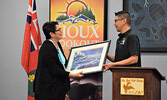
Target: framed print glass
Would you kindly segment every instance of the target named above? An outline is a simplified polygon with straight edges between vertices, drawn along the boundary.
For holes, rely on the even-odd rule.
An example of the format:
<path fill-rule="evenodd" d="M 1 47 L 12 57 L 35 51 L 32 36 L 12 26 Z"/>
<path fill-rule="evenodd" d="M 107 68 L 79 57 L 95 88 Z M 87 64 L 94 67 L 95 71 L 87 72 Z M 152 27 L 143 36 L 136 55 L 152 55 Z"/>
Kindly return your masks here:
<path fill-rule="evenodd" d="M 141 47 L 141 51 L 144 52 L 167 52 L 167 2 L 164 0 L 123 0 L 123 5 L 124 3 L 123 9 L 129 12 L 131 16 L 131 26 L 134 31 L 138 36 L 140 40 Z"/>
<path fill-rule="evenodd" d="M 85 74 L 97 72 L 102 71 L 102 66 L 104 63 L 106 59 L 106 55 L 108 52 L 109 46 L 111 41 L 104 41 L 102 42 L 86 45 L 76 47 L 72 47 L 70 51 L 70 53 L 67 66 L 67 71 L 71 72 L 72 71 L 74 72 L 79 71 L 83 71 L 83 74 Z"/>

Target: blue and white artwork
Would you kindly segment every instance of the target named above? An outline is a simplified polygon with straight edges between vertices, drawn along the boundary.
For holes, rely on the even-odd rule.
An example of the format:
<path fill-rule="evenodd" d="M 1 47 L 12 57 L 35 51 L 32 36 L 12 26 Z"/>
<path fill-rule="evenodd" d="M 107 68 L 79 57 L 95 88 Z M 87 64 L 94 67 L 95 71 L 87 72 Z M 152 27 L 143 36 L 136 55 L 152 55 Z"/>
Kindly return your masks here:
<path fill-rule="evenodd" d="M 167 48 L 167 0 L 129 0 L 128 6 L 128 10 L 131 15 L 131 19 L 132 19 L 131 25 L 133 30 L 139 37 L 141 44 L 141 48 L 153 48 L 151 47 L 160 48 Z"/>
<path fill-rule="evenodd" d="M 75 52 L 74 59 L 72 64 L 71 71 L 73 70 L 80 69 L 89 68 L 94 67 L 99 65 L 101 56 L 102 55 L 103 47 L 99 48 L 93 49 L 88 50 Z"/>

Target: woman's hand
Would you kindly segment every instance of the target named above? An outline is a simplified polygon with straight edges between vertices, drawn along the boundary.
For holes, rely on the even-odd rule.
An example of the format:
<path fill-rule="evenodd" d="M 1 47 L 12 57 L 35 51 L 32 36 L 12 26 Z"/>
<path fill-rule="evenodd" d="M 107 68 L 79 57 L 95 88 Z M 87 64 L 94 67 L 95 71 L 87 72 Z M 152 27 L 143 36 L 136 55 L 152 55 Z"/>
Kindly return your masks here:
<path fill-rule="evenodd" d="M 83 74 L 82 76 L 82 72 L 84 71 L 79 71 L 81 72 L 71 72 L 69 73 L 69 77 L 76 78 L 80 78 L 84 76 Z"/>

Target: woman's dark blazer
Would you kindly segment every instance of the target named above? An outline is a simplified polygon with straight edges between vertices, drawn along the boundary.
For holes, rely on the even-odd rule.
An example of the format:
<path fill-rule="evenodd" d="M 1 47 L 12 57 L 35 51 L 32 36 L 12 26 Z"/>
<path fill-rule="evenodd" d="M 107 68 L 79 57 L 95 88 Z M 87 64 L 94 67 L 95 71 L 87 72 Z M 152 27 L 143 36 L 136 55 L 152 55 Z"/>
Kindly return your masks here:
<path fill-rule="evenodd" d="M 69 72 L 66 72 L 63 66 L 58 57 L 58 52 L 54 45 L 51 41 L 47 40 L 45 40 L 41 47 L 39 51 L 38 66 L 36 71 L 36 75 L 34 83 L 34 87 L 35 97 L 38 98 L 40 99 L 38 100 L 59 100 L 59 96 L 66 94 L 66 93 L 70 88 L 70 84 L 68 74 L 69 76 Z M 59 42 L 58 43 L 59 47 L 63 53 L 64 56 L 64 53 L 61 46 Z"/>

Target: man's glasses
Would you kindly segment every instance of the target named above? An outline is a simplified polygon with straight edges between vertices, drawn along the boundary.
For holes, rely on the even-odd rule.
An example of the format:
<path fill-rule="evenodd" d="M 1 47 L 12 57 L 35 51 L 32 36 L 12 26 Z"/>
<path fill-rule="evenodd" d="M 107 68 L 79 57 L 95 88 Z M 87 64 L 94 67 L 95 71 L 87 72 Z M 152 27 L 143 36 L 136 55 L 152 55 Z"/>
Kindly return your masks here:
<path fill-rule="evenodd" d="M 114 19 L 115 23 L 121 20 L 124 20 L 122 19 L 115 19 L 115 21 Z"/>

